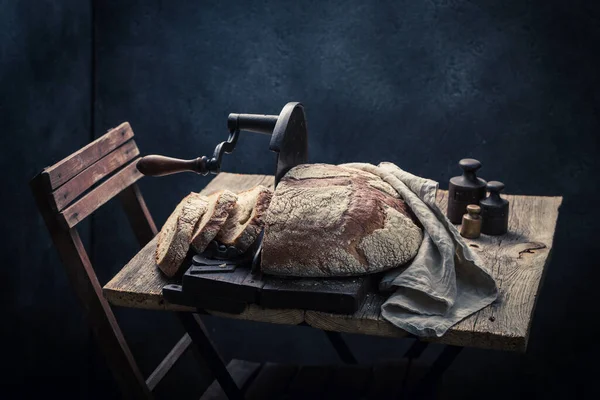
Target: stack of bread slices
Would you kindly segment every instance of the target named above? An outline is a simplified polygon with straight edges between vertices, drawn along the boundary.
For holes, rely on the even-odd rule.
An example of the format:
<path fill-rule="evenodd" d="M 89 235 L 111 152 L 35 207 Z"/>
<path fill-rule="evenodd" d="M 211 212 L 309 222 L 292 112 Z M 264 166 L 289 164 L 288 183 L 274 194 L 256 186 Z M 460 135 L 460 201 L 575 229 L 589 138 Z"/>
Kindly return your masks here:
<path fill-rule="evenodd" d="M 241 252 L 245 252 L 258 237 L 262 229 L 264 216 L 267 210 L 273 194 L 272 190 L 263 186 L 257 186 L 251 189 L 236 194 L 227 190 L 220 191 L 207 196 L 192 192 L 181 201 L 167 220 L 158 235 L 156 254 L 156 263 L 165 275 L 172 277 L 177 273 L 191 246 L 197 253 L 202 253 L 213 240 L 228 246 L 233 246 Z"/>

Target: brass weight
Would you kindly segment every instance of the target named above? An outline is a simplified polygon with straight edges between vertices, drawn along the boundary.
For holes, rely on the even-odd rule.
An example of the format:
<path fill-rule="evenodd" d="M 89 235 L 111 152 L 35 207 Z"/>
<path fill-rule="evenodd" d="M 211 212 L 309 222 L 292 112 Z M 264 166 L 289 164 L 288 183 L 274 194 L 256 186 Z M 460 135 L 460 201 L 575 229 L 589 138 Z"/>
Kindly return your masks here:
<path fill-rule="evenodd" d="M 462 223 L 460 233 L 464 238 L 474 239 L 480 237 L 482 221 L 480 214 L 482 209 L 477 205 L 471 204 L 466 207 L 467 209 L 467 214 L 464 214 L 462 218 Z"/>

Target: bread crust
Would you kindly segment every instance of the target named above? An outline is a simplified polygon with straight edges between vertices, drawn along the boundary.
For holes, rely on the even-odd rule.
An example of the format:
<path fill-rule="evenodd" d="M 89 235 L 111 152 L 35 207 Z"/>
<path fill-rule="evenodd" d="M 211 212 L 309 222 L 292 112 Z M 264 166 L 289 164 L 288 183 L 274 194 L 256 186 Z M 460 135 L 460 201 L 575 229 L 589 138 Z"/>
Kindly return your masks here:
<path fill-rule="evenodd" d="M 166 221 L 158 235 L 155 257 L 156 263 L 163 273 L 170 277 L 175 275 L 188 252 L 192 236 L 197 223 L 209 206 L 206 197 L 200 195 L 192 192 L 181 201 Z"/>
<path fill-rule="evenodd" d="M 267 274 L 303 277 L 315 277 L 352 276 L 379 272 L 405 263 L 415 256 L 423 238 L 423 232 L 407 205 L 388 184 L 375 175 L 356 169 L 325 164 L 299 165 L 289 171 L 278 185 L 265 218 L 265 234 L 263 240 L 261 270 Z"/>
<path fill-rule="evenodd" d="M 240 252 L 244 252 L 252 245 L 259 235 L 264 225 L 264 216 L 269 206 L 273 194 L 272 190 L 264 186 L 259 185 L 251 189 L 238 193 L 238 201 L 229 214 L 229 216 L 216 237 L 217 241 L 223 244 L 236 247 Z"/>
<path fill-rule="evenodd" d="M 193 235 L 191 244 L 196 252 L 201 253 L 205 251 L 210 242 L 214 239 L 225 223 L 229 215 L 230 211 L 234 208 L 237 201 L 237 195 L 231 191 L 223 190 L 208 196 L 207 199 L 209 203 L 207 212 L 200 219 Z"/>

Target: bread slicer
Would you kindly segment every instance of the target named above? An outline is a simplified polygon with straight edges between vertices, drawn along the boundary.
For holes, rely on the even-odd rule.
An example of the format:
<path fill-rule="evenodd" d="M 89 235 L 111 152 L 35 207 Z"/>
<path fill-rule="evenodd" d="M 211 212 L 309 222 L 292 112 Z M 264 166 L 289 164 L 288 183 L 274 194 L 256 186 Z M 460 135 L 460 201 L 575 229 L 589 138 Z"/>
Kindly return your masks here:
<path fill-rule="evenodd" d="M 181 282 L 166 284 L 161 293 L 169 303 L 236 314 L 244 311 L 248 304 L 256 304 L 266 308 L 301 308 L 327 312 L 349 314 L 355 312 L 363 302 L 372 279 L 368 276 L 342 279 L 287 279 L 259 274 L 262 237 L 262 232 L 251 248 L 241 255 L 234 247 L 228 247 L 213 241 L 204 253 L 194 255 L 192 259 L 184 261 L 189 266 L 181 278 Z M 308 161 L 308 141 L 306 121 L 303 106 L 295 101 L 285 105 L 279 115 L 229 114 L 227 122 L 229 140 L 218 144 L 211 159 L 205 156 L 190 160 L 182 160 L 153 155 L 141 158 L 136 167 L 145 175 L 160 176 L 187 171 L 195 172 L 203 175 L 220 173 L 222 156 L 231 153 L 235 147 L 241 130 L 271 135 L 269 149 L 276 153 L 275 187 L 290 169 Z"/>
<path fill-rule="evenodd" d="M 297 102 L 290 102 L 285 105 L 279 115 L 241 114 L 230 113 L 227 120 L 229 139 L 217 145 L 212 158 L 203 156 L 190 160 L 185 160 L 155 155 L 145 156 L 138 161 L 137 168 L 143 174 L 149 176 L 162 176 L 187 171 L 205 175 L 210 173 L 215 174 L 220 173 L 223 154 L 230 154 L 234 149 L 241 131 L 246 131 L 271 135 L 269 149 L 277 154 L 275 177 L 275 187 L 281 179 L 292 167 L 308 162 L 308 139 L 305 114 L 302 104 Z"/>
<path fill-rule="evenodd" d="M 284 106 L 279 115 L 241 114 L 230 113 L 227 120 L 229 139 L 217 145 L 212 157 L 202 156 L 195 159 L 185 160 L 156 155 L 149 155 L 140 159 L 137 164 L 137 169 L 143 174 L 149 176 L 162 176 L 186 171 L 193 172 L 203 175 L 220 173 L 223 154 L 231 154 L 236 145 L 241 131 L 246 131 L 271 135 L 269 149 L 276 153 L 275 187 L 286 173 L 296 165 L 307 163 L 308 159 L 308 137 L 305 113 L 303 105 L 298 102 L 289 102 Z M 253 269 L 256 270 L 260 261 L 260 246 L 263 234 L 261 234 L 253 246 L 245 255 L 241 255 L 234 247 L 228 247 L 212 241 L 203 255 L 210 259 L 220 259 L 232 262 L 242 256 L 246 261 L 248 257 L 253 257 Z M 220 266 L 216 266 L 201 255 L 196 255 L 191 265 L 199 272 L 223 271 Z"/>

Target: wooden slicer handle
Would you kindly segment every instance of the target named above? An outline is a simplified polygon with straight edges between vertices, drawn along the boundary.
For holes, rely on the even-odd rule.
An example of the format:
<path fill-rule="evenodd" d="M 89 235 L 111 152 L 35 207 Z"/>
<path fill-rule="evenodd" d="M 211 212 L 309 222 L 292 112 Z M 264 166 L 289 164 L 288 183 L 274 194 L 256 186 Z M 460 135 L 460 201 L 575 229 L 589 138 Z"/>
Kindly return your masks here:
<path fill-rule="evenodd" d="M 208 159 L 204 156 L 189 160 L 185 160 L 157 155 L 149 155 L 139 159 L 136 165 L 137 169 L 143 174 L 147 176 L 162 176 L 187 171 L 205 175 L 210 172 L 207 166 Z"/>

